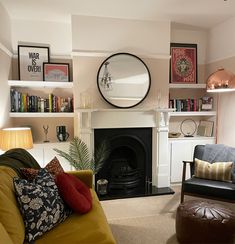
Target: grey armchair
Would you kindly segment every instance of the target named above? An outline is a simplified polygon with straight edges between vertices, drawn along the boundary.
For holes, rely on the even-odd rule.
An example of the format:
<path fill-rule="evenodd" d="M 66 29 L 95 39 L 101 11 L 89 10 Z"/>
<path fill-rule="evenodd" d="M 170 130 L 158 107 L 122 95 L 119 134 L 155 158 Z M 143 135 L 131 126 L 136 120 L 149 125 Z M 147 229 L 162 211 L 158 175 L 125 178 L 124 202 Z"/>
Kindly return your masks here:
<path fill-rule="evenodd" d="M 194 162 L 196 157 L 197 158 L 203 160 L 203 156 L 205 148 L 205 145 L 197 145 L 194 150 L 194 152 L 193 161 L 183 161 L 182 185 L 181 194 L 181 204 L 184 200 L 184 195 L 189 195 L 207 198 L 213 199 L 230 202 L 235 202 L 235 184 L 231 182 L 227 182 L 212 180 L 198 178 L 194 177 L 195 162 Z M 190 171 L 191 178 L 187 179 L 188 180 L 185 179 L 186 173 L 186 168 L 187 164 L 190 164 Z M 235 157 L 234 160 L 235 162 Z"/>

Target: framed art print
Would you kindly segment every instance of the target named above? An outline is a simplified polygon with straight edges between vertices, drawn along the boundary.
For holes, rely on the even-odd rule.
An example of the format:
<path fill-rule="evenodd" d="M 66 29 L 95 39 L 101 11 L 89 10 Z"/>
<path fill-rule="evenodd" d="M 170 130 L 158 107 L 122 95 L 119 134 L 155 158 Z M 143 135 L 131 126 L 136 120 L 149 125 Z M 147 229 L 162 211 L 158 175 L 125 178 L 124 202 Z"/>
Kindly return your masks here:
<path fill-rule="evenodd" d="M 171 43 L 170 48 L 171 59 L 170 64 L 170 83 L 186 83 L 188 84 L 197 83 L 197 44 L 189 44 L 175 43 Z"/>
<path fill-rule="evenodd" d="M 70 81 L 69 80 L 69 64 L 67 63 L 43 63 L 43 80 L 46 81 L 66 82 Z"/>
<path fill-rule="evenodd" d="M 43 62 L 49 62 L 49 47 L 36 46 L 18 45 L 18 59 L 19 75 L 19 79 L 21 80 L 36 81 L 42 81 L 43 79 Z"/>

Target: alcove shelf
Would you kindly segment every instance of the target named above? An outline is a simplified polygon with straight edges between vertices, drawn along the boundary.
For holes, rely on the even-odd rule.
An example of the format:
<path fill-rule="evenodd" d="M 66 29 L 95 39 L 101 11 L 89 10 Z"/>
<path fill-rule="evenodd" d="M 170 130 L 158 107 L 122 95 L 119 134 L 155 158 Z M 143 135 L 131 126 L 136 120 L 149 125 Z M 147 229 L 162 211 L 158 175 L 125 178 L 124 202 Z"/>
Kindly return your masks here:
<path fill-rule="evenodd" d="M 35 112 L 12 112 L 11 114 L 10 112 L 10 117 L 20 118 L 22 117 L 26 117 L 31 118 L 29 117 L 48 118 L 62 118 L 69 117 L 73 118 L 74 117 L 74 113 L 72 112 L 67 112 L 69 113 L 63 112 L 45 112 L 43 113 L 39 112 L 33 113 Z"/>
<path fill-rule="evenodd" d="M 34 88 L 32 87 L 39 88 L 65 88 L 69 89 L 73 88 L 73 82 L 56 82 L 38 81 L 32 81 L 14 80 L 8 80 L 8 85 L 12 87 L 23 87 Z"/>
<path fill-rule="evenodd" d="M 216 116 L 216 111 L 186 111 L 184 112 L 170 112 L 170 116 L 173 117 L 188 116 Z"/>
<path fill-rule="evenodd" d="M 180 84 L 170 83 L 169 86 L 170 89 L 206 89 L 206 85 L 205 83 L 189 84 Z"/>

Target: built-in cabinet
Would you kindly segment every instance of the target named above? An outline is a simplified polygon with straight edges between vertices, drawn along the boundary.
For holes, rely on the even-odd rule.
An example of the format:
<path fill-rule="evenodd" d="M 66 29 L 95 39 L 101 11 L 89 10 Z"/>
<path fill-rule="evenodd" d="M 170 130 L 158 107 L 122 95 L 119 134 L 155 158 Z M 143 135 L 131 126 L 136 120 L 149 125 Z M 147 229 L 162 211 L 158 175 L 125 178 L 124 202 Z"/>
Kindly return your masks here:
<path fill-rule="evenodd" d="M 213 144 L 215 143 L 215 139 L 214 137 L 208 138 L 201 138 L 195 137 L 193 138 L 179 138 L 169 139 L 169 147 L 170 171 L 170 179 L 171 183 L 178 183 L 182 181 L 182 173 L 183 165 L 182 160 L 188 161 L 192 161 L 193 159 L 193 155 L 195 146 L 198 145 Z M 186 178 L 189 178 L 190 174 L 189 164 L 188 166 L 187 164 Z"/>
<path fill-rule="evenodd" d="M 28 150 L 31 155 L 35 158 L 40 165 L 42 167 L 43 167 L 48 163 L 56 156 L 60 162 L 60 163 L 65 171 L 73 170 L 72 169 L 72 168 L 68 162 L 63 158 L 59 156 L 58 155 L 53 149 L 56 148 L 68 152 L 69 146 L 69 142 L 60 142 L 58 143 L 50 143 L 34 144 L 33 148 Z"/>
<path fill-rule="evenodd" d="M 216 143 L 216 115 L 215 100 L 213 104 L 213 109 L 208 111 L 203 111 L 197 107 L 197 111 L 189 111 L 171 112 L 170 117 L 169 130 L 173 133 L 180 133 L 180 136 L 176 138 L 169 138 L 169 148 L 170 170 L 170 179 L 171 183 L 180 183 L 182 179 L 183 160 L 189 161 L 193 160 L 194 147 L 197 145 L 201 145 L 210 144 Z M 212 96 L 206 93 L 206 84 L 169 84 L 170 99 L 183 99 L 194 98 L 197 100 L 204 96 Z M 208 120 L 213 122 L 213 132 L 210 137 L 198 136 L 197 128 L 201 121 L 208 121 Z M 182 134 L 181 127 L 182 123 L 189 121 L 190 123 L 190 120 L 194 121 L 196 125 L 196 130 L 192 137 L 186 137 Z M 190 172 L 189 165 L 187 165 L 186 178 L 189 178 Z M 195 129 L 190 127 L 188 124 L 189 128 L 188 129 L 193 131 Z"/>

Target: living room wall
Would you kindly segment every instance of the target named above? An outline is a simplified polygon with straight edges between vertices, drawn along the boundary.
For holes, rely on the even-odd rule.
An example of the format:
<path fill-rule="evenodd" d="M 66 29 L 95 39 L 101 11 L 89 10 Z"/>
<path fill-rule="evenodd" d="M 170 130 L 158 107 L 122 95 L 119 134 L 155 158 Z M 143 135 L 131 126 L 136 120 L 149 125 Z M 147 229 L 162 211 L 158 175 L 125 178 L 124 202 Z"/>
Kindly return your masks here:
<path fill-rule="evenodd" d="M 208 76 L 219 68 L 222 67 L 229 70 L 235 74 L 235 47 L 234 43 L 235 37 L 235 32 L 234 28 L 235 24 L 235 17 L 228 20 L 213 28 L 209 32 L 208 47 L 207 72 Z M 235 115 L 235 111 L 234 107 L 235 101 L 235 92 L 217 95 L 219 99 L 218 102 L 218 143 L 220 143 L 235 147 L 235 131 L 234 127 Z"/>
<path fill-rule="evenodd" d="M 122 52 L 128 52 L 139 56 L 146 64 L 150 70 L 151 78 L 151 88 L 149 94 L 143 103 L 137 106 L 139 107 L 152 108 L 157 106 L 157 93 L 160 91 L 163 99 L 162 105 L 167 108 L 168 98 L 169 64 L 170 21 L 146 21 L 109 18 L 85 16 L 72 16 L 72 42 L 73 54 L 74 80 L 78 86 L 75 93 L 77 99 L 75 107 L 79 107 L 79 98 L 81 92 L 87 92 L 92 98 L 96 108 L 110 108 L 111 106 L 104 101 L 98 91 L 96 78 L 98 70 L 102 62 L 109 56 L 115 53 Z"/>
<path fill-rule="evenodd" d="M 7 82 L 8 78 L 11 73 L 11 55 L 12 57 L 11 50 L 11 25 L 10 18 L 8 14 L 1 4 L 0 5 L 0 65 L 0 87 L 1 85 L 0 94 L 1 101 L 0 118 L 0 128 L 9 126 L 11 125 L 11 121 L 9 117 L 9 106 L 10 102 L 8 86 Z"/>

